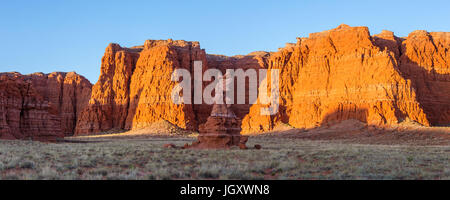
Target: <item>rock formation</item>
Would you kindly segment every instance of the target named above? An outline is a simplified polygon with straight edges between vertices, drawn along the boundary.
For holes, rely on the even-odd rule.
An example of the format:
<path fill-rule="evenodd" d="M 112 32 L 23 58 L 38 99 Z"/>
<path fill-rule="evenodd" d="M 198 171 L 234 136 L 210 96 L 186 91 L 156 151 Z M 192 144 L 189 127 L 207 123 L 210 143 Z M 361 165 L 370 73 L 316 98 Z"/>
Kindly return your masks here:
<path fill-rule="evenodd" d="M 77 129 L 77 134 L 87 134 L 114 129 L 138 129 L 162 119 L 186 129 L 197 130 L 208 120 L 212 109 L 212 105 L 178 105 L 168 102 L 171 89 L 174 85 L 168 78 L 175 68 L 185 68 L 192 72 L 193 60 L 203 60 L 203 70 L 214 68 L 221 70 L 223 74 L 226 69 L 280 69 L 280 105 L 278 114 L 271 116 L 260 115 L 261 104 L 249 105 L 248 92 L 239 95 L 245 95 L 246 105 L 233 105 L 229 108 L 242 120 L 241 128 L 243 133 L 263 132 L 271 130 L 279 124 L 287 124 L 299 128 L 309 128 L 347 119 L 356 119 L 373 125 L 386 125 L 393 124 L 409 119 L 424 125 L 450 125 L 449 112 L 450 112 L 448 51 L 450 40 L 447 33 L 428 33 L 424 31 L 416 31 L 406 38 L 398 38 L 390 30 L 371 36 L 367 27 L 353 27 L 342 25 L 335 29 L 312 34 L 307 38 L 297 38 L 297 43 L 287 43 L 285 47 L 276 52 L 255 52 L 245 56 L 235 56 L 207 55 L 197 42 L 165 40 L 147 40 L 145 45 L 128 49 L 113 44 L 107 48 L 102 64 L 102 73 L 98 82 L 95 86 L 90 104 L 81 117 Z"/>
<path fill-rule="evenodd" d="M 223 104 L 214 104 L 212 110 L 211 115 L 204 124 L 200 125 L 199 132 L 198 140 L 191 145 L 186 144 L 183 148 L 193 148 L 197 149 L 214 148 L 229 148 L 235 146 L 239 147 L 241 149 L 247 149 L 246 144 L 248 137 L 240 134 L 241 130 L 239 121 L 235 114 L 231 110 L 227 105 Z"/>
<path fill-rule="evenodd" d="M 144 46 L 129 48 L 123 48 L 116 44 L 109 45 L 102 60 L 101 74 L 99 80 L 93 87 L 91 100 L 79 119 L 76 130 L 76 135 L 82 135 L 117 129 L 135 129 L 144 128 L 155 122 L 165 120 L 184 129 L 193 130 L 197 128 L 197 123 L 192 105 L 175 105 L 171 99 L 171 92 L 176 83 L 171 81 L 171 75 L 175 69 L 182 68 L 193 72 L 193 61 L 200 60 L 206 62 L 205 50 L 201 49 L 198 42 L 175 41 L 171 40 L 147 40 Z"/>
<path fill-rule="evenodd" d="M 281 69 L 281 102 L 279 114 L 274 116 L 264 116 L 258 115 L 260 105 L 253 105 L 249 113 L 243 121 L 244 132 L 261 132 L 269 130 L 279 123 L 287 123 L 298 128 L 309 128 L 323 125 L 327 123 L 349 119 L 356 119 L 370 124 L 379 125 L 395 124 L 407 119 L 412 120 L 427 126 L 433 124 L 449 125 L 448 115 L 450 107 L 449 84 L 449 66 L 445 63 L 450 59 L 446 49 L 450 48 L 448 33 L 428 33 L 423 31 L 415 32 L 405 39 L 395 37 L 392 32 L 386 31 L 372 37 L 366 27 L 350 27 L 346 25 L 342 25 L 335 29 L 319 33 L 312 34 L 307 38 L 299 38 L 296 45 L 290 45 L 269 56 L 269 68 Z"/>
<path fill-rule="evenodd" d="M 414 31 L 407 38 L 402 40 L 401 47 L 401 54 L 399 62 L 399 69 L 405 78 L 411 80 L 413 87 L 416 91 L 418 100 L 425 113 L 427 118 L 432 125 L 450 125 L 450 42 L 450 33 L 435 32 L 429 33 L 425 31 Z"/>
<path fill-rule="evenodd" d="M 214 98 L 215 102 L 212 108 L 211 114 L 205 123 L 200 126 L 198 140 L 191 145 L 186 144 L 183 148 L 195 148 L 199 149 L 208 148 L 229 148 L 235 146 L 237 146 L 242 149 L 247 149 L 246 144 L 248 137 L 244 136 L 241 136 L 241 124 L 234 112 L 230 109 L 231 105 L 225 104 L 232 99 L 226 95 L 228 91 L 235 90 L 235 87 L 232 88 L 234 77 L 230 76 L 230 73 L 225 73 L 225 75 L 218 77 L 218 81 L 215 87 L 215 94 Z M 222 93 L 217 93 L 218 91 L 222 91 Z"/>
<path fill-rule="evenodd" d="M 101 70 L 101 74 L 98 81 L 92 88 L 92 92 L 88 106 L 83 109 L 78 120 L 76 130 L 76 134 L 87 133 L 97 133 L 103 131 L 117 129 L 123 129 L 125 125 L 130 101 L 130 87 L 131 77 L 136 66 L 137 59 L 139 58 L 139 52 L 143 49 L 139 48 L 122 48 L 116 44 L 110 44 L 106 49 L 105 53 L 102 59 Z"/>
<path fill-rule="evenodd" d="M 203 61 L 203 72 L 214 67 L 225 73 L 226 69 L 278 69 L 280 73 L 280 104 L 278 113 L 271 116 L 261 115 L 260 108 L 268 106 L 259 104 L 251 105 L 249 101 L 249 93 L 236 93 L 246 98 L 245 104 L 234 104 L 227 108 L 241 120 L 236 121 L 242 129 L 242 133 L 268 132 L 282 123 L 299 128 L 311 128 L 348 119 L 355 119 L 369 124 L 381 126 L 394 124 L 407 120 L 426 125 L 450 125 L 450 33 L 417 31 L 404 38 L 396 37 L 393 32 L 387 31 L 372 36 L 367 27 L 353 27 L 342 25 L 334 29 L 318 33 L 313 33 L 304 38 L 297 38 L 297 43 L 288 43 L 276 52 L 255 52 L 248 55 L 230 57 L 218 55 L 208 55 L 198 42 L 191 42 L 180 40 L 147 40 L 144 45 L 127 48 L 112 43 L 108 46 L 102 59 L 101 74 L 91 93 L 89 82 L 80 76 L 73 73 L 62 73 L 23 75 L 11 73 L 1 75 L 1 88 L 10 88 L 0 90 L 0 132 L 3 138 L 20 138 L 50 135 L 86 135 L 106 131 L 140 129 L 162 120 L 187 130 L 199 130 L 212 124 L 230 122 L 211 118 L 212 105 L 174 104 L 171 100 L 171 92 L 176 83 L 170 80 L 175 69 L 185 69 L 193 74 L 194 61 Z M 210 83 L 203 82 L 203 87 Z M 245 88 L 249 88 L 247 80 Z"/>
<path fill-rule="evenodd" d="M 27 75 L 22 75 L 18 73 L 0 73 L 0 138 L 5 139 L 30 139 L 48 141 L 52 141 L 59 137 L 69 136 L 73 134 L 76 126 L 77 117 L 81 109 L 85 107 L 90 97 L 91 85 L 87 79 L 73 72 L 65 73 L 56 72 L 49 74 L 38 73 Z"/>

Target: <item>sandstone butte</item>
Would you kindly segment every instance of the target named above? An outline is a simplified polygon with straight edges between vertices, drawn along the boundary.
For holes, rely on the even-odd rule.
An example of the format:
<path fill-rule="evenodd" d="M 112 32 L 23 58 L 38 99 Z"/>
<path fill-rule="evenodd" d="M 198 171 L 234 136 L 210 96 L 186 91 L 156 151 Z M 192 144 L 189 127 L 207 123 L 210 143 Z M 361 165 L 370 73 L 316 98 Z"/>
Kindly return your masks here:
<path fill-rule="evenodd" d="M 86 135 L 109 131 L 138 129 L 147 127 L 156 122 L 164 120 L 184 129 L 197 130 L 206 123 L 211 113 L 212 105 L 174 105 L 171 100 L 171 91 L 176 83 L 171 81 L 171 73 L 178 68 L 183 68 L 193 72 L 193 63 L 197 60 L 203 61 L 203 69 L 216 68 L 224 71 L 229 68 L 256 69 L 280 69 L 280 112 L 272 116 L 260 116 L 260 108 L 266 106 L 257 104 L 232 105 L 231 109 L 241 121 L 242 134 L 270 131 L 280 124 L 288 124 L 297 128 L 311 128 L 346 119 L 356 119 L 366 123 L 381 126 L 387 126 L 407 120 L 413 120 L 425 126 L 442 125 L 450 125 L 450 33 L 438 32 L 414 31 L 404 38 L 396 37 L 393 32 L 385 31 L 376 35 L 371 35 L 367 27 L 351 27 L 343 24 L 334 29 L 318 33 L 312 33 L 306 38 L 297 38 L 297 43 L 290 43 L 276 52 L 255 52 L 247 55 L 230 57 L 206 54 L 198 42 L 191 42 L 179 40 L 147 40 L 143 46 L 125 48 L 113 43 L 108 46 L 102 59 L 101 74 L 91 93 L 89 83 L 79 76 L 84 81 L 74 82 L 72 89 L 61 89 L 57 93 L 41 91 L 56 91 L 57 85 L 48 78 L 46 83 L 38 80 L 50 75 L 34 75 L 2 74 L 0 88 L 14 88 L 14 90 L 0 90 L 0 132 L 3 138 L 13 137 L 18 138 L 50 134 L 69 135 Z M 66 99 L 72 99 L 71 104 L 64 100 L 65 94 L 70 94 Z M 50 123 L 61 124 L 51 127 Z"/>

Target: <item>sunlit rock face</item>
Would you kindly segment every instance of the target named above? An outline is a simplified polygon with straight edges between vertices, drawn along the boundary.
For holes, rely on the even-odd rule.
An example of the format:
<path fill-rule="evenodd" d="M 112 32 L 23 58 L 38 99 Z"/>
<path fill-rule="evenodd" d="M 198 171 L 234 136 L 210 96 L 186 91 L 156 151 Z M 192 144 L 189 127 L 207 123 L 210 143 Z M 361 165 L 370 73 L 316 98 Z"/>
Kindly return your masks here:
<path fill-rule="evenodd" d="M 240 135 L 241 129 L 241 125 L 240 121 L 231 109 L 231 105 L 225 104 L 230 101 L 232 97 L 225 95 L 230 91 L 234 90 L 233 84 L 234 78 L 230 73 L 225 73 L 224 75 L 218 77 L 218 81 L 215 87 L 216 94 L 214 98 L 219 103 L 215 103 L 212 107 L 211 113 L 206 122 L 201 125 L 200 124 L 198 140 L 191 145 L 186 144 L 183 148 L 223 148 L 227 149 L 236 146 L 242 149 L 247 149 L 246 144 L 248 137 Z M 221 93 L 216 93 L 221 91 Z"/>
<path fill-rule="evenodd" d="M 218 55 L 209 55 L 200 47 L 199 43 L 179 40 L 147 40 L 143 46 L 124 48 L 114 44 L 109 45 L 102 60 L 101 74 L 98 82 L 94 85 L 89 103 L 82 111 L 75 129 L 77 135 L 91 134 L 111 130 L 144 128 L 162 119 L 187 130 L 197 130 L 208 121 L 213 106 L 204 104 L 200 105 L 176 105 L 171 102 L 171 92 L 176 83 L 170 80 L 172 72 L 178 68 L 186 69 L 193 74 L 194 61 L 199 60 L 203 62 L 203 71 L 215 68 L 225 73 L 226 69 L 279 69 L 280 93 L 279 112 L 271 116 L 261 115 L 261 108 L 267 106 L 258 104 L 252 105 L 248 100 L 249 93 L 242 94 L 247 102 L 242 105 L 235 104 L 230 107 L 237 117 L 243 133 L 267 132 L 280 124 L 287 124 L 299 128 L 310 128 L 348 119 L 354 119 L 374 125 L 386 125 L 395 124 L 405 120 L 412 120 L 424 125 L 450 125 L 449 70 L 449 45 L 450 41 L 448 33 L 429 33 L 425 31 L 415 31 L 405 38 L 396 37 L 390 30 L 372 36 L 367 27 L 353 27 L 342 25 L 334 29 L 318 33 L 314 33 L 305 38 L 298 38 L 296 43 L 290 43 L 276 52 L 255 52 L 248 55 L 230 57 Z M 203 86 L 210 84 L 203 81 Z"/>
<path fill-rule="evenodd" d="M 141 46 L 125 48 L 117 44 L 109 44 L 102 59 L 99 79 L 93 87 L 84 77 L 72 72 L 67 73 L 57 72 L 49 74 L 38 73 L 27 75 L 16 73 L 0 73 L 0 138 L 12 139 L 39 138 L 44 139 L 75 135 L 87 135 L 107 131 L 142 129 L 162 120 L 184 129 L 198 131 L 209 123 L 213 106 L 204 103 L 199 105 L 183 104 L 177 105 L 172 102 L 171 91 L 177 83 L 171 80 L 172 73 L 177 69 L 185 69 L 194 75 L 194 61 L 202 61 L 204 72 L 209 69 L 219 69 L 224 75 L 227 69 L 257 70 L 264 69 L 279 69 L 279 85 L 280 99 L 278 112 L 273 115 L 261 115 L 261 109 L 269 106 L 249 101 L 249 77 L 244 86 L 235 84 L 234 89 L 245 88 L 246 93 L 236 93 L 234 98 L 244 97 L 246 104 L 233 104 L 226 108 L 234 113 L 241 133 L 255 133 L 271 131 L 280 124 L 286 124 L 298 128 L 310 128 L 349 119 L 355 119 L 370 124 L 382 126 L 395 124 L 408 119 L 426 125 L 450 125 L 450 33 L 438 32 L 415 31 L 403 38 L 395 36 L 393 32 L 385 31 L 371 36 L 367 27 L 353 27 L 342 25 L 334 29 L 318 33 L 313 33 L 304 38 L 297 38 L 297 43 L 289 43 L 275 52 L 257 52 L 232 57 L 206 54 L 199 43 L 180 40 L 148 40 Z M 213 81 L 202 81 L 203 89 Z M 265 77 L 252 77 L 259 81 Z"/>
<path fill-rule="evenodd" d="M 399 62 L 399 68 L 403 75 L 412 82 L 413 86 L 417 93 L 418 100 L 425 113 L 427 118 L 432 125 L 450 125 L 450 37 L 450 33 L 436 32 L 429 33 L 425 31 L 415 31 L 402 41 L 401 46 L 401 54 Z"/>
<path fill-rule="evenodd" d="M 142 50 L 138 48 L 132 49 L 123 48 L 116 44 L 110 44 L 106 49 L 105 53 L 102 59 L 101 72 L 99 79 L 93 87 L 91 97 L 87 106 L 82 111 L 78 120 L 75 134 L 90 133 L 95 133 L 108 130 L 117 129 L 121 129 L 124 127 L 127 115 L 130 100 L 129 96 L 130 90 L 130 82 L 132 74 L 136 66 L 137 59 L 139 58 L 139 52 Z"/>
<path fill-rule="evenodd" d="M 171 81 L 171 76 L 175 69 L 185 69 L 194 74 L 194 61 L 202 61 L 202 72 L 212 68 L 217 69 L 225 73 L 226 69 L 260 69 L 265 68 L 264 57 L 269 54 L 264 52 L 255 53 L 251 55 L 230 57 L 215 55 L 207 55 L 197 42 L 191 42 L 180 40 L 147 40 L 144 45 L 130 48 L 123 48 L 116 44 L 109 44 L 102 59 L 101 76 L 92 89 L 92 94 L 89 103 L 83 110 L 78 120 L 75 135 L 84 135 L 113 130 L 125 130 L 145 128 L 156 122 L 164 120 L 182 128 L 190 130 L 198 130 L 200 124 L 205 124 L 212 110 L 212 105 L 203 104 L 199 105 L 176 105 L 172 102 L 171 93 L 176 82 Z M 248 114 L 250 106 L 248 99 L 248 92 L 245 97 L 247 103 L 242 105 L 233 104 L 231 109 L 236 113 L 238 118 L 243 118 Z M 203 88 L 212 82 L 203 81 Z"/>

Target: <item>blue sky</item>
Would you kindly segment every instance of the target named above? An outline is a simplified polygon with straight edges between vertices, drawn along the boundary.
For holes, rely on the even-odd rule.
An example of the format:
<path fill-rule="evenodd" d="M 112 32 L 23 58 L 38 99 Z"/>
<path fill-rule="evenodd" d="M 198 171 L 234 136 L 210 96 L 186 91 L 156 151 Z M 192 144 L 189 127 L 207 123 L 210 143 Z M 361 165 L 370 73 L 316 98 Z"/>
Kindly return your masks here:
<path fill-rule="evenodd" d="M 407 36 L 409 32 L 419 29 L 431 31 L 450 31 L 450 2 L 429 0 L 425 1 L 344 1 L 242 1 L 167 1 L 81 0 L 16 0 L 12 1 L 3 1 L 0 6 L 0 72 L 15 71 L 26 74 L 34 72 L 74 71 L 85 76 L 94 83 L 98 80 L 101 58 L 107 45 L 112 42 L 125 46 L 142 45 L 146 39 L 180 39 L 200 42 L 202 48 L 206 49 L 207 53 L 230 55 L 245 54 L 259 50 L 274 51 L 288 42 L 295 42 L 296 37 L 304 37 L 313 32 L 317 32 L 333 28 L 343 23 L 353 26 L 368 26 L 373 35 L 384 29 L 393 31 L 399 36 Z"/>

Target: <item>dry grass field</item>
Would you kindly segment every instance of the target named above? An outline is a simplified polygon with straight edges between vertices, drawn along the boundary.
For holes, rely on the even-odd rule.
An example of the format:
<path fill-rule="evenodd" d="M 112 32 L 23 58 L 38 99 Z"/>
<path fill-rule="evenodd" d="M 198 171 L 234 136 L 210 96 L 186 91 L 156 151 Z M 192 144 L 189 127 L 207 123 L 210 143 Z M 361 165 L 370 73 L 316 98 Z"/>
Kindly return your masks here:
<path fill-rule="evenodd" d="M 333 131 L 334 139 L 329 139 L 330 131 L 334 128 L 329 126 L 326 130 L 322 129 L 306 131 L 296 130 L 249 137 L 248 147 L 259 144 L 264 148 L 260 150 L 253 149 L 243 150 L 236 149 L 226 150 L 191 150 L 162 148 L 165 143 L 172 143 L 181 146 L 195 139 L 191 136 L 160 136 L 140 134 L 122 135 L 118 134 L 106 136 L 70 138 L 65 142 L 57 143 L 44 143 L 28 141 L 0 141 L 0 179 L 96 179 L 105 180 L 125 179 L 129 180 L 142 179 L 158 180 L 165 179 L 292 179 L 296 180 L 341 179 L 450 179 L 450 141 L 448 137 L 448 129 L 441 131 L 438 127 L 437 132 L 417 133 L 409 132 L 406 136 L 397 129 L 381 133 L 370 131 L 370 127 L 356 128 L 360 133 L 348 129 L 344 135 L 337 129 Z"/>

